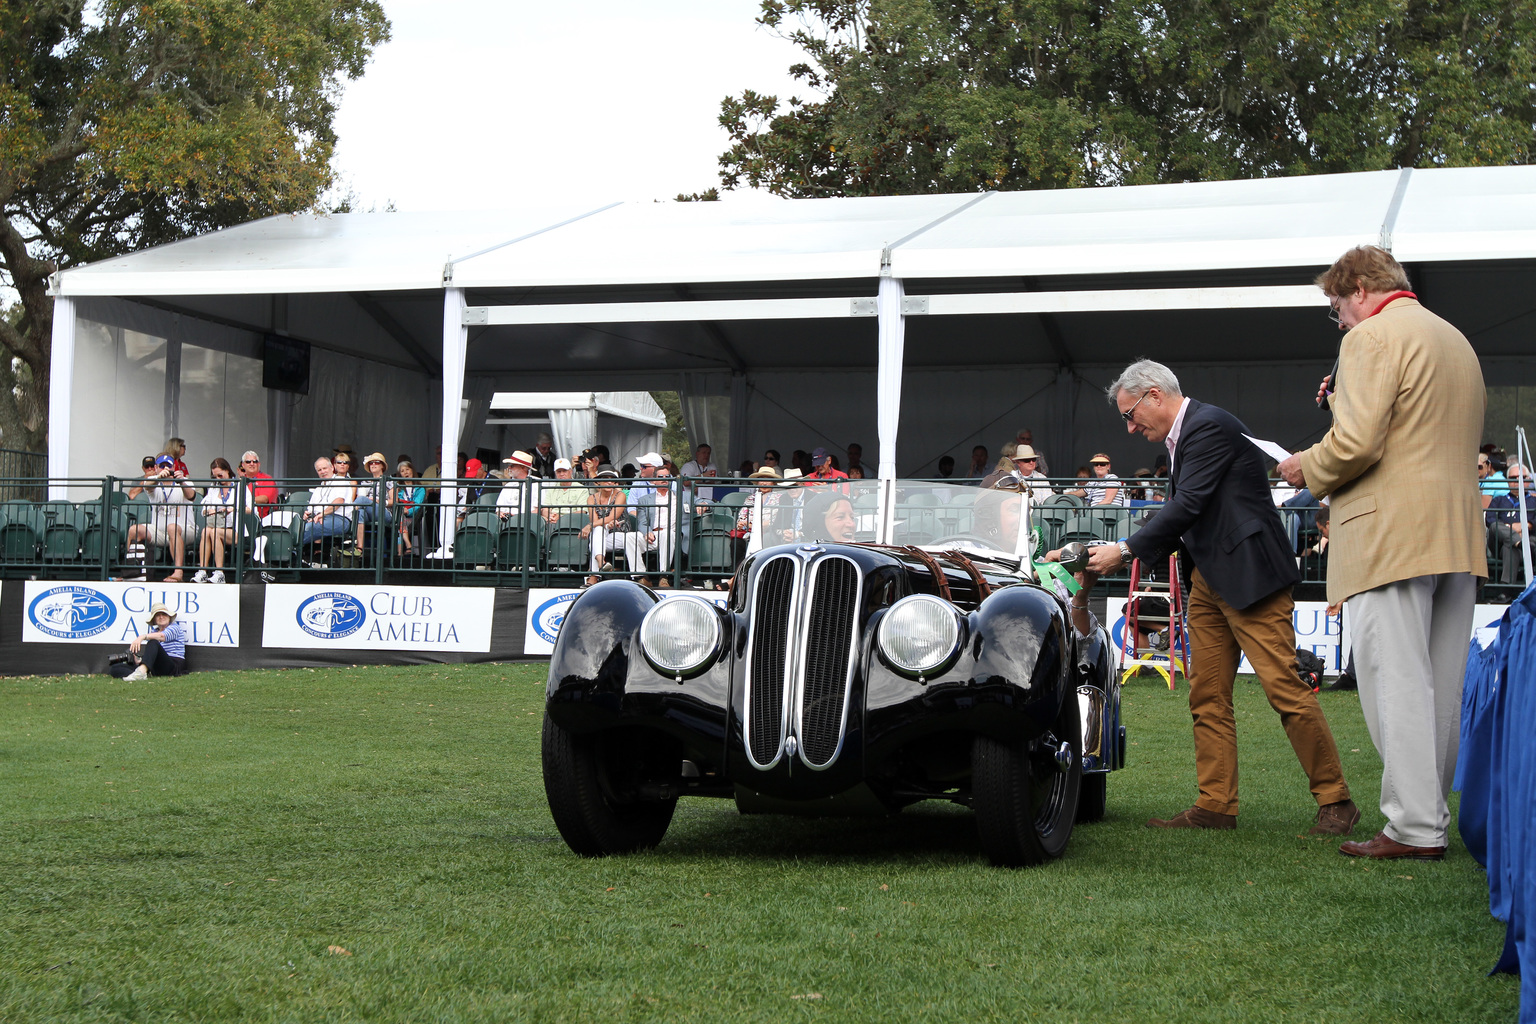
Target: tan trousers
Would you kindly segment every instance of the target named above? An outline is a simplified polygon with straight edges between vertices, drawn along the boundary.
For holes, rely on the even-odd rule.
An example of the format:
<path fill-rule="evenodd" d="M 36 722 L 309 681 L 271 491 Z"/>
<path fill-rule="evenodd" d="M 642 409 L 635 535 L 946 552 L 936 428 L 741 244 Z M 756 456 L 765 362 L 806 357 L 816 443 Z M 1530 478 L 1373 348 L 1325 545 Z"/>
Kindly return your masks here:
<path fill-rule="evenodd" d="M 1241 654 L 1246 654 L 1285 730 L 1319 806 L 1350 798 L 1333 736 L 1314 693 L 1301 680 L 1296 669 L 1292 594 L 1286 587 L 1244 610 L 1236 610 L 1220 597 L 1196 570 L 1192 575 L 1187 614 L 1191 646 L 1190 698 L 1199 793 L 1196 805 L 1214 812 L 1236 815 L 1239 807 L 1236 729 L 1233 705 L 1233 685 Z"/>

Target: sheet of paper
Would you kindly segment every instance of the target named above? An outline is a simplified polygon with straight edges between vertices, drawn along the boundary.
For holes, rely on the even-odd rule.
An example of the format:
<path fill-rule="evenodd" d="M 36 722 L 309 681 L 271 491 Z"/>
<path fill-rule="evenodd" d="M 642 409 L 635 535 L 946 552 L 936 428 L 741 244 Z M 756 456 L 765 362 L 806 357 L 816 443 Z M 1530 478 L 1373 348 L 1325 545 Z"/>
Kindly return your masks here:
<path fill-rule="evenodd" d="M 1293 454 L 1274 442 L 1257 438 L 1244 434 L 1247 439 L 1277 462 L 1281 462 Z"/>

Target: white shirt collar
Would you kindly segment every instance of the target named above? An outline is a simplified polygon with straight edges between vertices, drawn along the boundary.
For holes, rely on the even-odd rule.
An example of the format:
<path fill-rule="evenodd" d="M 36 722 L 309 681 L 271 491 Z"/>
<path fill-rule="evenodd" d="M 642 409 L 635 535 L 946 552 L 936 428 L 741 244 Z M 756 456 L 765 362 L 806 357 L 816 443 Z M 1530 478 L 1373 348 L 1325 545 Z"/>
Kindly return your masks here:
<path fill-rule="evenodd" d="M 1188 397 L 1182 397 L 1180 407 L 1173 424 L 1165 440 L 1165 444 L 1169 453 L 1170 462 L 1169 467 L 1171 473 L 1175 451 L 1182 429 L 1183 420 L 1188 408 L 1189 401 Z"/>

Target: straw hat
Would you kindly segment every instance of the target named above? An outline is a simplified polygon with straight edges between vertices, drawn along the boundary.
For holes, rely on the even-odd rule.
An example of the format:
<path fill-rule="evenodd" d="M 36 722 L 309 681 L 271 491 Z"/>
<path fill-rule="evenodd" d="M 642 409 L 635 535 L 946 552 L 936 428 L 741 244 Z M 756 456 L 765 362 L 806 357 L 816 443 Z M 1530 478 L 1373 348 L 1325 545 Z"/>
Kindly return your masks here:
<path fill-rule="evenodd" d="M 169 621 L 174 622 L 178 614 L 163 603 L 157 602 L 152 605 L 148 617 L 147 622 L 152 625 L 155 619 L 158 615 L 163 613 L 169 616 Z"/>

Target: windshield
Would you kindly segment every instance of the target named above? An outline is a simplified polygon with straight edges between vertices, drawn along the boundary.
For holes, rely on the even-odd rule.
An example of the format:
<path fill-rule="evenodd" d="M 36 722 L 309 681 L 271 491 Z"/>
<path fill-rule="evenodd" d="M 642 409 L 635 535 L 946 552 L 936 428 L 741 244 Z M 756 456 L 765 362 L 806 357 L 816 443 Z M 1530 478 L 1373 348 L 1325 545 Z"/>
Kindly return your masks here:
<path fill-rule="evenodd" d="M 796 542 L 880 543 L 940 550 L 958 548 L 1018 564 L 1020 555 L 1030 551 L 1031 537 L 1028 530 L 1020 537 L 1020 524 L 1029 522 L 1028 495 L 1019 491 L 987 490 L 961 484 L 912 480 L 885 481 L 840 479 L 836 481 L 769 483 L 753 488 L 744 501 L 752 527 L 751 549 Z"/>

